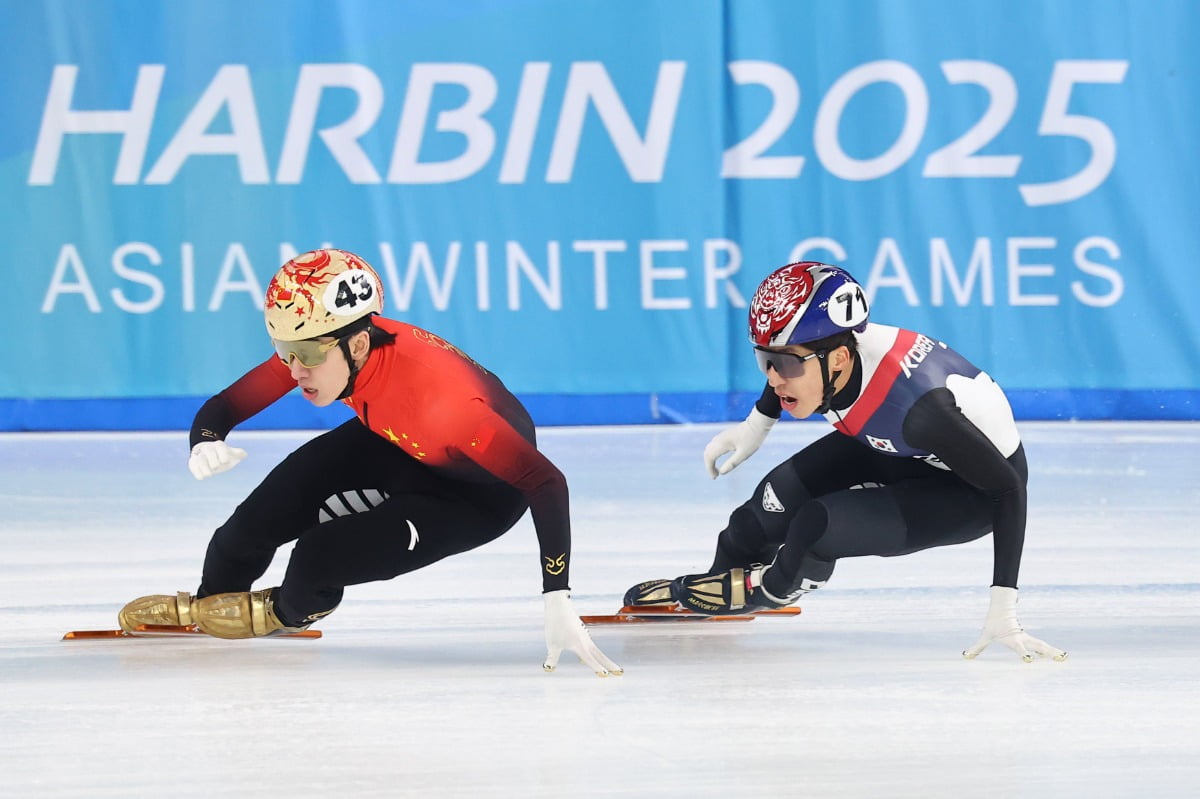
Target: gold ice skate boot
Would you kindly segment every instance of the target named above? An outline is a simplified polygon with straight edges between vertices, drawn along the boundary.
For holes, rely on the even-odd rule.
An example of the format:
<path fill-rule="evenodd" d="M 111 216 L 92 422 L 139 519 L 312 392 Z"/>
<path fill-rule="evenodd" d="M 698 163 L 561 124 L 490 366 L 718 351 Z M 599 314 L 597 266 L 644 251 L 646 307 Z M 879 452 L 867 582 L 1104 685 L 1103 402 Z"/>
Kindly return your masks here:
<path fill-rule="evenodd" d="M 217 594 L 196 600 L 192 610 L 192 617 L 201 631 L 218 638 L 238 639 L 300 632 L 310 626 L 285 627 L 275 614 L 271 594 L 272 588 L 258 591 Z"/>
<path fill-rule="evenodd" d="M 195 620 L 192 613 L 193 598 L 189 592 L 179 592 L 175 595 L 153 595 L 141 597 L 130 602 L 123 607 L 117 616 L 122 629 L 128 632 L 135 631 L 141 625 L 160 625 L 187 626 L 193 624 Z"/>

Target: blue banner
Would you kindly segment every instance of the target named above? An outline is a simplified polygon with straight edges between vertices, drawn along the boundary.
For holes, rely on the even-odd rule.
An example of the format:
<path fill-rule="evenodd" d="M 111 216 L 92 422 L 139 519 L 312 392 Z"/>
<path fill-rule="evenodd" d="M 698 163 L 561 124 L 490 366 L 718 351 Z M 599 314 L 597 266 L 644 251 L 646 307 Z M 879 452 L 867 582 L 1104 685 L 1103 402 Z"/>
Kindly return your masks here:
<path fill-rule="evenodd" d="M 0 54 L 5 124 L 0 127 L 0 163 L 10 336 L 0 377 L 0 429 L 187 427 L 193 408 L 271 353 L 260 311 L 266 284 L 283 259 L 321 245 L 355 250 L 385 279 L 385 314 L 434 330 L 498 373 L 544 424 L 738 418 L 762 383 L 746 344 L 746 304 L 762 277 L 789 260 L 824 260 L 847 267 L 867 288 L 875 320 L 919 330 L 951 344 L 1010 390 L 1020 417 L 1200 418 L 1200 321 L 1188 309 L 1200 246 L 1200 169 L 1194 137 L 1200 126 L 1200 3 L 1069 0 L 1035 4 L 947 1 L 815 3 L 693 0 L 167 3 L 1 0 L 8 45 Z M 327 425 L 297 400 L 259 421 L 266 426 Z"/>

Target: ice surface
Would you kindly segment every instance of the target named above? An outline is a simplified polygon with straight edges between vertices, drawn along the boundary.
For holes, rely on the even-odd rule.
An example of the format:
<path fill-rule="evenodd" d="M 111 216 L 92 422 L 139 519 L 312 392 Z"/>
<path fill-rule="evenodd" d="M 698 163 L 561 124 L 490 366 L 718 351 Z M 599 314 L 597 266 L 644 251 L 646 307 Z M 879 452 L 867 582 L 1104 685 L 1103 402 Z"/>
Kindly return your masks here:
<path fill-rule="evenodd" d="M 991 540 L 894 559 L 845 559 L 827 588 L 804 599 L 801 617 L 726 624 L 593 628 L 595 642 L 628 671 L 625 677 L 600 680 L 568 654 L 555 674 L 544 674 L 538 553 L 528 519 L 492 545 L 395 580 L 352 588 L 319 641 L 253 640 L 60 641 L 64 630 L 114 627 L 116 609 L 136 595 L 194 589 L 208 536 L 271 465 L 311 433 L 233 434 L 251 456 L 239 469 L 199 484 L 188 475 L 183 434 L 0 434 L 0 797 L 793 797 L 1189 797 L 1200 795 L 1200 536 L 1193 525 L 1200 500 L 1200 425 L 1181 423 L 1022 424 L 1031 467 L 1030 515 L 1019 614 L 1028 631 L 1070 651 L 1068 661 L 1023 663 L 1007 650 L 990 648 L 975 662 L 959 657 L 983 623 L 991 568 Z M 719 425 L 543 429 L 542 445 L 570 479 L 575 537 L 572 586 L 579 613 L 611 613 L 634 581 L 703 569 L 726 516 L 768 468 L 829 428 L 817 423 L 781 424 L 755 458 L 714 483 L 703 472 L 699 451 Z M 260 586 L 277 583 L 287 556 L 283 551 Z"/>

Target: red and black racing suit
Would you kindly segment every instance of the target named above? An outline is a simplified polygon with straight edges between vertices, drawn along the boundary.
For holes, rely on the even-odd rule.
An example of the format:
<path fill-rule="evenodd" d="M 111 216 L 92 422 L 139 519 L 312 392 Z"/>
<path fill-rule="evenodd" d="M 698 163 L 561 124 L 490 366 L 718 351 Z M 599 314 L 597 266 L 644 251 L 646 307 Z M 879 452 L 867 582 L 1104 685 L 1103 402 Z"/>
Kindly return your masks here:
<path fill-rule="evenodd" d="M 534 425 L 525 408 L 499 379 L 444 339 L 412 325 L 377 317 L 372 324 L 396 336 L 394 343 L 372 348 L 345 402 L 357 416 L 304 444 L 273 469 L 214 534 L 208 548 L 198 595 L 246 591 L 264 574 L 279 546 L 296 541 L 283 581 L 273 596 L 277 615 L 290 627 L 318 618 L 338 606 L 345 586 L 388 579 L 487 543 L 510 529 L 530 509 L 541 552 L 543 591 L 568 588 L 571 539 L 566 478 L 537 448 Z M 297 387 L 288 368 L 274 355 L 205 403 L 193 420 L 191 443 L 225 438 L 231 429 Z"/>

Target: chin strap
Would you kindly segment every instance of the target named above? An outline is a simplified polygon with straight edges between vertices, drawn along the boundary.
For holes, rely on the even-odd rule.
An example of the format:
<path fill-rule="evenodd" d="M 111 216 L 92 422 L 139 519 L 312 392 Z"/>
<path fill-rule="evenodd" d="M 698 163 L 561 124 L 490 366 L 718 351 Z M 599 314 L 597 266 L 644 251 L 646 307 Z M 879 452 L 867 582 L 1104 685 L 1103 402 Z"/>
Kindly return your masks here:
<path fill-rule="evenodd" d="M 347 398 L 352 394 L 354 389 L 356 376 L 360 370 L 356 365 L 351 355 L 349 345 L 349 335 L 339 340 L 339 348 L 343 354 L 350 369 L 349 377 L 345 388 L 337 398 L 339 400 L 343 400 Z"/>
<path fill-rule="evenodd" d="M 364 330 L 369 332 L 371 329 L 370 323 L 352 332 L 344 335 L 338 340 L 338 345 L 350 369 L 349 377 L 345 388 L 337 398 L 339 400 L 343 400 L 349 397 L 354 392 L 356 378 L 361 369 L 356 364 L 351 355 L 349 343 L 350 338 L 355 334 Z"/>
<path fill-rule="evenodd" d="M 827 359 L 828 351 L 823 351 L 818 354 L 818 359 L 820 366 L 824 388 L 822 396 L 822 401 L 814 413 L 824 414 L 829 411 L 835 391 L 835 382 L 842 372 L 838 371 L 831 375 L 828 370 Z"/>

